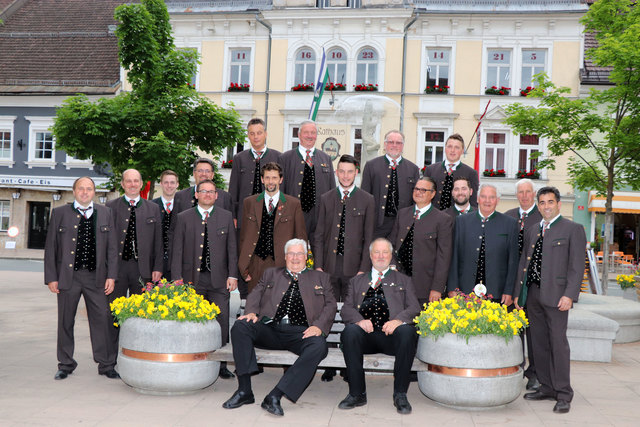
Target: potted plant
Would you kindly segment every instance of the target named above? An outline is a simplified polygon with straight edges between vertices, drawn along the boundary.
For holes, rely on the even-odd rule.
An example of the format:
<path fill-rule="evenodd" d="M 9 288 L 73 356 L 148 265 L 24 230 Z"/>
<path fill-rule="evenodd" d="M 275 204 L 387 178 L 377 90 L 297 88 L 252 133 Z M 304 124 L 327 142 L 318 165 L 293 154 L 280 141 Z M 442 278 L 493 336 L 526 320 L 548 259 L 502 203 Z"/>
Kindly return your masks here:
<path fill-rule="evenodd" d="M 488 177 L 505 177 L 506 173 L 504 169 L 495 170 L 493 169 L 485 169 L 483 172 L 483 176 Z"/>
<path fill-rule="evenodd" d="M 249 84 L 240 84 L 231 82 L 227 90 L 227 92 L 247 92 L 251 89 Z"/>
<path fill-rule="evenodd" d="M 435 85 L 433 86 L 428 86 L 426 87 L 424 92 L 427 94 L 447 94 L 449 89 L 449 86 L 445 86 Z"/>
<path fill-rule="evenodd" d="M 365 83 L 361 84 L 354 85 L 354 91 L 378 91 L 378 85 L 376 84 L 363 84 Z"/>
<path fill-rule="evenodd" d="M 491 86 L 490 88 L 485 88 L 485 94 L 490 95 L 509 95 L 511 89 L 507 87 L 502 86 L 499 88 L 495 86 Z"/>
<path fill-rule="evenodd" d="M 618 285 L 619 285 L 623 292 L 623 298 L 632 300 L 637 301 L 638 299 L 636 291 L 636 280 L 633 274 L 626 275 L 624 274 L 620 274 L 616 276 L 616 281 Z"/>
<path fill-rule="evenodd" d="M 214 319 L 221 312 L 215 304 L 211 304 L 196 293 L 192 286 L 185 284 L 181 281 L 169 282 L 164 279 L 156 283 L 150 283 L 143 287 L 143 293 L 115 299 L 110 305 L 115 321 L 115 325 L 120 327 L 117 370 L 125 383 L 144 394 L 182 394 L 195 391 L 211 385 L 217 378 L 219 370 L 219 362 L 207 360 L 207 354 L 221 347 L 220 324 Z"/>
<path fill-rule="evenodd" d="M 468 295 L 459 293 L 454 297 L 429 303 L 415 319 L 419 336 L 417 357 L 429 365 L 429 369 L 418 373 L 419 388 L 426 396 L 442 404 L 463 408 L 472 408 L 498 406 L 511 402 L 519 396 L 522 386 L 522 370 L 519 366 L 523 359 L 522 345 L 518 334 L 529 324 L 523 310 L 508 311 L 506 306 L 484 297 L 487 288 L 481 284 L 474 287 L 474 292 Z"/>
<path fill-rule="evenodd" d="M 340 83 L 327 83 L 325 86 L 325 90 L 332 91 L 346 91 L 346 87 L 344 84 Z"/>
<path fill-rule="evenodd" d="M 540 173 L 535 169 L 528 171 L 527 171 L 523 169 L 517 171 L 517 177 L 520 179 L 524 178 L 535 179 L 540 179 Z"/>
<path fill-rule="evenodd" d="M 299 84 L 291 88 L 291 91 L 313 91 L 314 89 L 314 83 L 301 83 L 303 84 Z"/>
<path fill-rule="evenodd" d="M 233 159 L 227 161 L 223 161 L 221 167 L 226 169 L 230 169 L 234 166 L 232 165 Z"/>
<path fill-rule="evenodd" d="M 525 89 L 521 89 L 520 92 L 520 96 L 527 97 L 529 93 L 535 89 L 535 87 L 529 86 L 528 85 Z"/>

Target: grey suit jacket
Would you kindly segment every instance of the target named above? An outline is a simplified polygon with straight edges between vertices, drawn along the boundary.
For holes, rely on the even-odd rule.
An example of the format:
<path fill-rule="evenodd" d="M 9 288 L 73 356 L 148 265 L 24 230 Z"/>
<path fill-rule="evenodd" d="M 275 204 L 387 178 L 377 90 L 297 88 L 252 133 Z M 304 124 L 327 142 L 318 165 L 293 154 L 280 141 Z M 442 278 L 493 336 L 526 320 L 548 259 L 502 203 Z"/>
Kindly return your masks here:
<path fill-rule="evenodd" d="M 408 324 L 413 324 L 415 316 L 420 312 L 420 306 L 415 294 L 412 279 L 405 275 L 394 270 L 389 270 L 387 274 L 383 279 L 381 284 L 389 310 L 389 320 L 399 320 Z M 359 311 L 361 305 L 368 290 L 372 283 L 371 278 L 371 272 L 370 271 L 352 278 L 349 283 L 347 296 L 341 311 L 341 317 L 345 323 L 356 323 L 364 319 Z"/>
<path fill-rule="evenodd" d="M 71 204 L 53 208 L 45 245 L 44 268 L 44 278 L 45 284 L 56 281 L 58 282 L 58 288 L 62 290 L 71 288 L 74 273 L 75 255 L 80 215 Z M 106 278 L 117 279 L 118 263 L 116 234 L 114 230 L 114 220 L 110 208 L 94 203 L 94 215 L 96 215 L 95 231 L 96 237 L 96 287 L 104 287 Z"/>
<path fill-rule="evenodd" d="M 540 221 L 542 221 L 542 217 L 536 205 L 533 209 L 525 219 L 524 226 L 525 232 L 530 228 L 535 226 L 539 226 Z M 521 219 L 519 211 L 519 208 L 514 208 L 505 212 L 504 214 L 511 217 L 516 219 L 518 222 L 518 228 L 520 227 Z"/>
<path fill-rule="evenodd" d="M 173 280 L 182 278 L 185 282 L 198 283 L 204 242 L 204 222 L 196 207 L 177 214 L 171 261 L 171 272 Z M 207 227 L 210 256 L 210 266 L 211 284 L 216 288 L 226 288 L 226 281 L 228 277 L 238 278 L 236 234 L 231 213 L 221 208 L 214 208 L 207 221 Z"/>
<path fill-rule="evenodd" d="M 444 212 L 445 212 L 449 215 L 454 218 L 454 222 L 457 216 L 462 215 L 454 206 L 450 206 L 449 208 L 443 211 Z M 470 206 L 470 210 L 466 213 L 471 213 L 477 211 L 477 209 L 472 206 Z"/>
<path fill-rule="evenodd" d="M 177 214 L 193 207 L 196 202 L 195 193 L 195 187 L 191 186 L 177 192 L 174 197 L 174 206 L 173 213 Z M 214 204 L 215 208 L 221 208 L 229 211 L 233 211 L 233 204 L 229 193 L 221 189 L 217 189 L 217 198 Z"/>
<path fill-rule="evenodd" d="M 516 220 L 501 213 L 495 211 L 485 225 L 485 268 L 487 293 L 498 299 L 504 294 L 513 295 L 519 259 L 518 252 L 518 228 Z M 458 289 L 467 294 L 471 292 L 476 284 L 477 261 L 481 244 L 482 230 L 482 223 L 478 212 L 462 215 L 456 217 L 454 236 L 454 247 L 447 285 L 447 291 Z"/>
<path fill-rule="evenodd" d="M 229 193 L 232 201 L 234 218 L 238 220 L 238 229 L 241 225 L 243 204 L 245 198 L 252 195 L 254 181 L 255 161 L 251 149 L 246 149 L 236 154 L 233 158 L 231 174 L 229 184 Z M 267 163 L 272 162 L 277 162 L 281 153 L 268 147 L 262 155 L 260 162 L 261 167 Z"/>
<path fill-rule="evenodd" d="M 151 278 L 153 271 L 163 271 L 163 258 L 164 254 L 162 236 L 162 227 L 160 209 L 156 203 L 141 198 L 136 209 L 136 235 L 138 254 L 138 265 L 141 277 L 146 278 Z M 118 242 L 118 259 L 121 260 L 129 217 L 131 213 L 129 204 L 123 196 L 107 202 L 106 206 L 111 208 L 114 218 L 116 238 Z"/>
<path fill-rule="evenodd" d="M 332 291 L 329 275 L 323 272 L 312 270 L 305 270 L 299 277 L 299 287 L 309 326 L 317 326 L 326 336 L 330 333 L 337 309 L 336 301 Z M 282 299 L 291 282 L 285 268 L 276 267 L 267 269 L 255 288 L 248 296 L 246 302 L 245 313 L 255 313 L 260 320 L 263 316 L 273 318 Z"/>
<path fill-rule="evenodd" d="M 543 242 L 540 292 L 541 303 L 547 306 L 556 307 L 561 297 L 565 296 L 577 303 L 584 274 L 585 264 L 586 237 L 583 226 L 560 216 L 546 231 Z M 531 226 L 525 233 L 523 251 L 520 260 L 514 296 L 519 296 L 522 286 L 526 285 L 527 272 L 535 244 L 540 234 L 540 227 Z"/>
<path fill-rule="evenodd" d="M 362 177 L 361 188 L 374 196 L 376 212 L 376 226 L 380 226 L 383 224 L 390 177 L 392 168 L 387 158 L 383 155 L 369 161 L 365 165 Z M 413 188 L 419 178 L 420 173 L 419 169 L 414 163 L 403 157 L 401 161 L 396 168 L 398 180 L 399 202 L 398 211 L 413 204 L 413 197 L 412 199 Z"/>
<path fill-rule="evenodd" d="M 433 178 L 437 185 L 437 191 L 432 203 L 439 207 L 439 203 L 441 198 L 444 185 L 445 178 L 447 174 L 446 169 L 443 162 L 437 162 L 426 167 L 424 175 Z M 470 198 L 470 202 L 473 207 L 477 207 L 477 195 L 479 184 L 478 172 L 469 166 L 463 163 L 461 163 L 453 173 L 454 179 L 458 177 L 465 177 L 470 181 L 473 192 Z"/>
<path fill-rule="evenodd" d="M 357 187 L 347 199 L 345 211 L 345 223 L 343 271 L 344 276 L 354 276 L 360 271 L 370 271 L 371 263 L 368 249 L 372 239 L 375 219 L 375 208 L 373 196 Z M 338 194 L 340 190 L 334 189 L 322 195 L 319 209 L 318 222 L 312 242 L 312 249 L 314 256 L 314 266 L 319 267 L 330 274 L 334 274 L 336 265 L 338 237 L 342 211 L 342 195 Z"/>
<path fill-rule="evenodd" d="M 414 224 L 412 276 L 415 280 L 416 296 L 421 299 L 427 299 L 431 290 L 435 290 L 439 292 L 445 292 L 453 246 L 453 219 L 445 213 L 439 210 L 433 203 L 431 209 Z M 400 210 L 390 236 L 391 241 L 396 251 L 400 248 L 413 222 L 414 205 Z"/>

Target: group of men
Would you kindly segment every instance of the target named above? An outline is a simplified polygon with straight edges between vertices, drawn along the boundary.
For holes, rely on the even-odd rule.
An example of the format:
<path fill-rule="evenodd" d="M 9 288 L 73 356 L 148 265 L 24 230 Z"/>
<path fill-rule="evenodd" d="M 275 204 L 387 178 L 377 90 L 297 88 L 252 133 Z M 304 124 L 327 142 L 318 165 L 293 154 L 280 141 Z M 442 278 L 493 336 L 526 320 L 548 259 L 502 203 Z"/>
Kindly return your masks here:
<path fill-rule="evenodd" d="M 327 353 L 326 339 L 336 312 L 336 301 L 343 301 L 342 318 L 347 325 L 341 337 L 350 392 L 338 407 L 348 409 L 367 404 L 361 355 L 378 352 L 395 355 L 393 402 L 399 413 L 412 412 L 406 396 L 417 337 L 412 322 L 423 304 L 457 292 L 470 293 L 477 283 L 484 283 L 491 297 L 509 306 L 528 295 L 527 308 L 531 323 L 528 377 L 529 399 L 558 399 L 555 412 L 568 412 L 571 396 L 566 328 L 567 311 L 577 296 L 584 266 L 584 229 L 559 216 L 560 196 L 557 190 L 546 186 L 537 195 L 541 210 L 536 209 L 533 182 L 524 179 L 517 184 L 519 207 L 504 214 L 495 211 L 501 194 L 493 184 L 479 185 L 477 172 L 460 161 L 465 142 L 458 134 L 451 135 L 445 145 L 445 160 L 428 166 L 421 178 L 418 166 L 403 157 L 404 137 L 400 131 L 388 131 L 384 138 L 385 154 L 365 164 L 360 188 L 355 185 L 360 166 L 353 156 L 341 155 L 334 173 L 331 157 L 315 147 L 318 127 L 309 120 L 299 125 L 299 146 L 282 154 L 266 146 L 267 133 L 262 119 L 250 119 L 247 129 L 251 148 L 234 156 L 228 192 L 216 187 L 212 160 L 197 158 L 193 168 L 194 186 L 180 191 L 177 173 L 165 170 L 160 179 L 162 196 L 150 202 L 140 197 L 143 182 L 138 170 L 125 170 L 121 183 L 124 195 L 101 206 L 93 203 L 95 184 L 86 176 L 74 182 L 74 203 L 53 210 L 45 251 L 45 282 L 58 296 L 58 370 L 54 379 L 65 379 L 78 365 L 73 358 L 73 325 L 80 294 L 86 298 L 94 357 L 100 373 L 114 379 L 118 344 L 118 331 L 113 326 L 107 303 L 115 298 L 142 291 L 140 284 L 166 277 L 192 283 L 199 294 L 219 306 L 223 345 L 229 341 L 229 293 L 237 288 L 247 301 L 244 313 L 230 331 L 239 390 L 222 405 L 229 410 L 255 401 L 250 378 L 258 369 L 254 346 L 294 351 L 300 357 L 262 402 L 264 410 L 282 416 L 281 396 L 295 402 L 310 382 L 317 367 Z M 223 364 L 219 376 L 230 379 L 235 375 Z M 314 270 L 306 269 L 309 250 L 314 255 Z"/>

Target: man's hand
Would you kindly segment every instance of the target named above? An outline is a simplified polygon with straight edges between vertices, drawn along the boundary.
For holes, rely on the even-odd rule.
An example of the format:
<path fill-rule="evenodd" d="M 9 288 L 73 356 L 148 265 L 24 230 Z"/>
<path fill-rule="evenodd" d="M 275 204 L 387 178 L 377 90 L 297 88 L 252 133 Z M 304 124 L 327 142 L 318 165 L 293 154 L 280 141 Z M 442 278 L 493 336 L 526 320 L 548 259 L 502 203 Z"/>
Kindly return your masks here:
<path fill-rule="evenodd" d="M 108 295 L 112 293 L 114 289 L 115 285 L 115 281 L 116 280 L 107 278 L 105 282 L 105 295 Z"/>
<path fill-rule="evenodd" d="M 231 292 L 238 288 L 237 287 L 238 280 L 234 278 L 227 278 L 226 287 L 227 285 L 227 289 L 230 293 Z"/>
<path fill-rule="evenodd" d="M 320 336 L 323 332 L 316 326 L 309 326 L 304 332 L 302 338 L 304 339 L 310 337 L 316 336 Z"/>
<path fill-rule="evenodd" d="M 501 299 L 501 303 L 508 307 L 509 306 L 511 305 L 513 301 L 513 297 L 511 295 L 503 294 Z"/>
<path fill-rule="evenodd" d="M 403 324 L 403 322 L 399 320 L 395 319 L 396 320 L 392 320 L 388 321 L 383 325 L 382 330 L 385 334 L 386 335 L 392 335 L 396 328 L 401 325 Z"/>
<path fill-rule="evenodd" d="M 518 297 L 516 297 L 513 302 L 516 308 L 516 309 L 521 310 L 522 310 L 522 306 L 521 308 L 518 304 Z"/>
<path fill-rule="evenodd" d="M 359 275 L 365 273 L 362 271 L 358 271 L 356 275 Z"/>
<path fill-rule="evenodd" d="M 429 296 L 429 302 L 432 302 L 437 301 L 441 299 L 441 293 L 437 291 L 433 290 L 431 290 Z"/>
<path fill-rule="evenodd" d="M 573 302 L 571 298 L 564 296 L 559 300 L 558 306 L 557 306 L 560 311 L 568 311 L 572 306 Z"/>
<path fill-rule="evenodd" d="M 234 226 L 234 228 L 238 229 L 237 228 L 237 219 L 235 219 L 233 220 Z"/>
<path fill-rule="evenodd" d="M 447 295 L 448 295 L 449 298 L 452 298 L 456 296 L 457 294 L 458 296 L 458 292 L 454 290 L 455 291 L 449 291 Z"/>
<path fill-rule="evenodd" d="M 258 320 L 258 318 L 256 314 L 254 313 L 249 313 L 239 317 L 238 320 L 246 320 L 247 322 L 251 322 L 256 323 Z"/>
<path fill-rule="evenodd" d="M 50 291 L 57 294 L 59 293 L 58 285 L 58 281 L 52 281 L 54 282 L 49 282 L 47 285 Z"/>
<path fill-rule="evenodd" d="M 248 274 L 246 275 L 244 280 L 247 282 L 250 282 L 252 278 L 251 278 L 250 274 Z"/>
<path fill-rule="evenodd" d="M 160 280 L 161 280 L 162 276 L 162 272 L 160 271 L 153 271 L 152 274 L 152 282 L 156 282 Z"/>
<path fill-rule="evenodd" d="M 319 267 L 316 267 L 315 270 L 323 272 L 323 269 Z"/>
<path fill-rule="evenodd" d="M 370 333 L 374 331 L 373 325 L 370 319 L 364 319 L 360 321 L 355 324 L 359 326 L 367 333 Z"/>

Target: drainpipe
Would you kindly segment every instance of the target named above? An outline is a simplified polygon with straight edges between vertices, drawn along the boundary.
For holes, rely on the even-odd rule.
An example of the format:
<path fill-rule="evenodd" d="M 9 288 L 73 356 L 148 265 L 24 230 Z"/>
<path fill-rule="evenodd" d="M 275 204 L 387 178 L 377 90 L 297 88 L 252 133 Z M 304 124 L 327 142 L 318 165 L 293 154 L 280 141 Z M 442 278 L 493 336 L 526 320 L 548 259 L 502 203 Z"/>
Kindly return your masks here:
<path fill-rule="evenodd" d="M 405 100 L 405 91 L 406 69 L 407 42 L 408 30 L 416 21 L 420 15 L 420 12 L 416 12 L 413 18 L 404 26 L 403 45 L 402 72 L 401 93 L 401 101 L 400 122 L 399 129 L 402 133 L 404 124 Z"/>
<path fill-rule="evenodd" d="M 262 20 L 260 16 L 257 12 L 255 16 L 256 21 L 268 29 L 269 36 L 268 41 L 268 51 L 267 66 L 266 77 L 265 100 L 265 111 L 264 113 L 265 129 L 268 122 L 269 90 L 270 92 L 270 72 L 271 58 L 272 36 L 272 26 L 263 20 Z"/>

